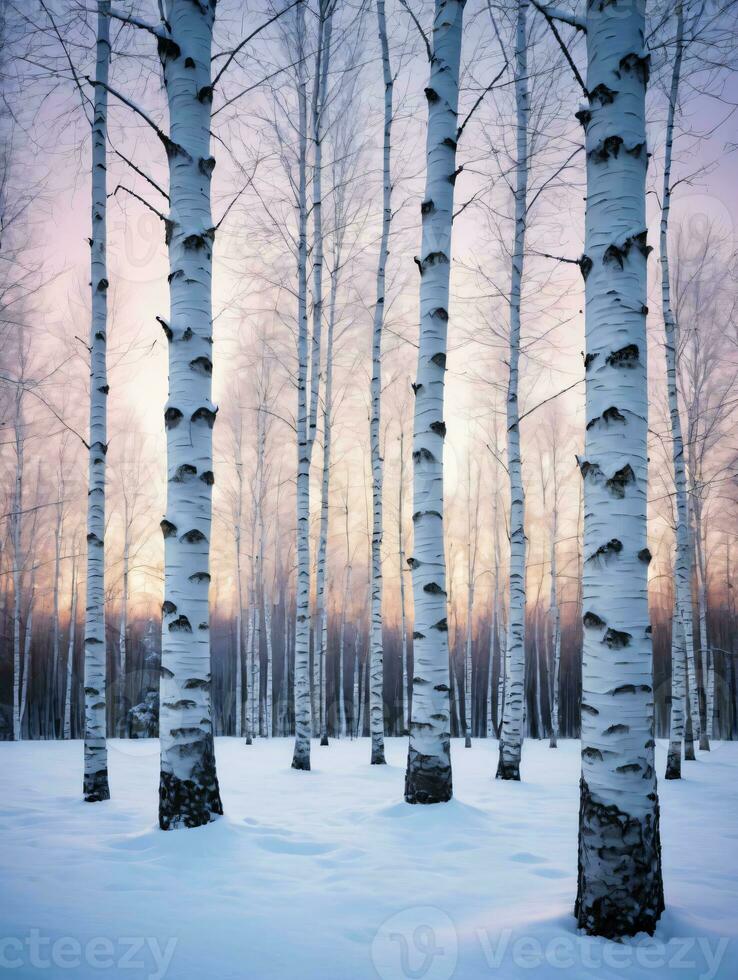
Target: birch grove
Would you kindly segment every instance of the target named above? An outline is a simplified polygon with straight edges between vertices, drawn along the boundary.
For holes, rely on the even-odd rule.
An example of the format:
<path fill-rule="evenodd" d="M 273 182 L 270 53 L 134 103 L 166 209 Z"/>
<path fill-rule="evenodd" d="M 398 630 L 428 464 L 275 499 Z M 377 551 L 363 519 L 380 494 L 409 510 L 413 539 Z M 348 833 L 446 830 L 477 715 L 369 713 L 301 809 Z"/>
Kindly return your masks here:
<path fill-rule="evenodd" d="M 235 0 L 164 0 L 143 4 L 0 2 L 0 496 L 0 746 L 13 847 L 3 851 L 3 882 L 12 904 L 52 893 L 53 835 L 83 763 L 83 801 L 104 803 L 69 845 L 68 888 L 91 913 L 85 875 L 124 897 L 115 905 L 120 934 L 143 914 L 163 936 L 169 830 L 200 827 L 176 858 L 183 903 L 207 880 L 206 926 L 217 920 L 227 944 L 207 953 L 229 976 L 231 927 L 222 896 L 237 897 L 255 976 L 270 972 L 252 928 L 265 895 L 285 914 L 262 917 L 266 945 L 299 928 L 321 935 L 313 972 L 332 972 L 327 951 L 345 950 L 344 973 L 354 975 L 368 955 L 381 976 L 459 967 L 471 946 L 446 925 L 463 921 L 460 894 L 545 946 L 581 929 L 594 956 L 659 951 L 672 931 L 665 901 L 686 914 L 726 916 L 733 853 L 720 846 L 734 813 L 738 726 L 735 577 L 738 258 L 734 217 L 733 91 L 738 62 L 737 3 L 516 0 L 512 3 L 269 0 L 260 11 Z M 386 909 L 363 940 L 360 897 L 376 893 L 378 858 L 429 898 L 427 907 Z M 715 930 L 696 945 L 710 975 L 732 970 L 734 958 Z M 117 861 L 86 862 L 122 848 L 148 881 L 132 906 Z M 256 849 L 260 879 L 234 882 L 233 841 Z M 300 864 L 306 902 L 289 904 L 287 867 Z M 181 937 L 183 963 L 206 955 L 197 931 Z M 566 894 L 571 919 L 534 923 Z M 648 221 L 659 218 L 658 267 L 649 264 Z M 32 822 L 22 819 L 29 781 L 35 786 Z M 577 864 L 564 846 L 577 824 Z M 682 846 L 697 813 L 702 831 Z"/>

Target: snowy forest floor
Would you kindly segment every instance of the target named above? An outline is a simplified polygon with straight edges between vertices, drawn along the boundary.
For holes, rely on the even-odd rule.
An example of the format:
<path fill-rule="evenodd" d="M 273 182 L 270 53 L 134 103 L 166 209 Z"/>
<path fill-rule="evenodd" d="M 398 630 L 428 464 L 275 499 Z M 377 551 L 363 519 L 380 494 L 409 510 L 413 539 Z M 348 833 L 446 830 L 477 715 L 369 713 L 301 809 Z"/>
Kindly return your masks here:
<path fill-rule="evenodd" d="M 738 743 L 720 743 L 686 767 L 682 782 L 659 781 L 667 910 L 653 939 L 643 936 L 622 945 L 579 935 L 571 912 L 576 890 L 579 742 L 565 741 L 554 751 L 543 742 L 525 742 L 521 784 L 495 782 L 497 742 L 453 743 L 454 801 L 434 807 L 409 806 L 402 801 L 406 739 L 387 739 L 387 767 L 370 767 L 368 739 L 312 745 L 313 772 L 291 771 L 292 740 L 259 740 L 250 748 L 237 739 L 218 738 L 215 745 L 225 816 L 207 828 L 166 833 L 157 830 L 158 742 L 109 741 L 111 801 L 92 805 L 81 802 L 82 746 L 80 742 L 0 743 L 0 972 L 17 977 L 147 977 L 156 980 L 364 980 L 480 980 L 485 977 L 636 978 L 680 977 L 704 979 L 738 977 Z M 664 772 L 665 743 L 657 743 L 658 772 Z"/>

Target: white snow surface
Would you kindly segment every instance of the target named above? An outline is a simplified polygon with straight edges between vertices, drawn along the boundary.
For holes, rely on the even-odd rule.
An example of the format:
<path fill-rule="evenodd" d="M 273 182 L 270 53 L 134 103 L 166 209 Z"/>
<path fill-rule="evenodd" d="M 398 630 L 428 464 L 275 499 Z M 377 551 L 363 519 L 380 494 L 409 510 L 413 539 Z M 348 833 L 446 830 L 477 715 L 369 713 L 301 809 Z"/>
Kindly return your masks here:
<path fill-rule="evenodd" d="M 157 828 L 158 742 L 109 740 L 111 801 L 92 804 L 82 802 L 82 742 L 0 743 L 0 973 L 13 977 L 145 977 L 157 980 L 263 980 L 298 977 L 302 980 L 480 980 L 486 978 L 738 978 L 738 744 L 720 743 L 685 767 L 682 782 L 659 781 L 667 910 L 655 935 L 619 944 L 586 937 L 576 930 L 572 910 L 576 888 L 579 742 L 561 740 L 555 751 L 544 742 L 525 741 L 521 784 L 494 781 L 497 741 L 453 742 L 454 801 L 427 808 L 403 803 L 406 739 L 386 739 L 387 767 L 371 767 L 369 739 L 312 746 L 313 772 L 291 770 L 292 739 L 257 740 L 251 748 L 233 738 L 218 738 L 215 746 L 225 816 L 204 829 L 163 832 Z M 658 772 L 663 774 L 666 742 L 657 743 Z"/>

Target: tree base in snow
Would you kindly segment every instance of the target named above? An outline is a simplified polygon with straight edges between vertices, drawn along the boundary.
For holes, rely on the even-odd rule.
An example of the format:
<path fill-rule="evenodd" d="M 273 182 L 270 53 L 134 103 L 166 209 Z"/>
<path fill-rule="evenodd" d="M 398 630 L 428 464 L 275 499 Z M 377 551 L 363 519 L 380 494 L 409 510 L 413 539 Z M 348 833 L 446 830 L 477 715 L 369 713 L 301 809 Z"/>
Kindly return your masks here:
<path fill-rule="evenodd" d="M 371 761 L 371 765 L 385 765 L 386 763 L 383 745 L 377 746 L 373 744 L 372 746 Z"/>
<path fill-rule="evenodd" d="M 449 801 L 453 796 L 450 757 L 448 750 L 444 753 L 444 758 L 423 755 L 409 747 L 405 786 L 405 801 L 412 804 L 430 804 Z"/>
<path fill-rule="evenodd" d="M 320 741 L 320 745 L 323 746 L 328 746 L 329 742 L 327 734 L 323 734 L 321 737 Z"/>
<path fill-rule="evenodd" d="M 498 765 L 496 775 L 497 779 L 516 781 L 520 781 L 520 757 L 510 759 L 505 757 L 504 746 L 503 742 L 500 740 Z"/>
<path fill-rule="evenodd" d="M 103 769 L 91 774 L 84 773 L 83 789 L 84 797 L 85 802 L 98 802 L 110 799 L 107 769 Z"/>
<path fill-rule="evenodd" d="M 251 736 L 250 735 L 246 737 L 245 742 L 246 745 L 251 745 L 253 744 L 253 740 Z"/>
<path fill-rule="evenodd" d="M 472 743 L 470 735 L 467 734 L 465 738 L 465 748 L 471 748 Z"/>
<path fill-rule="evenodd" d="M 196 744 L 189 747 L 193 753 L 199 752 L 201 759 L 192 767 L 192 778 L 183 780 L 170 772 L 161 771 L 159 793 L 159 825 L 162 830 L 199 827 L 210 823 L 215 817 L 224 814 L 219 792 L 212 739 L 205 745 Z"/>
<path fill-rule="evenodd" d="M 665 774 L 665 780 L 681 779 L 681 740 L 674 742 L 670 742 L 668 750 Z"/>
<path fill-rule="evenodd" d="M 295 744 L 291 766 L 294 769 L 304 771 L 310 771 L 310 744 L 309 740 L 306 741 L 297 737 Z"/>
<path fill-rule="evenodd" d="M 700 735 L 699 743 L 699 747 L 700 751 L 710 751 L 710 745 L 709 738 L 706 732 L 703 731 Z"/>
<path fill-rule="evenodd" d="M 549 744 L 549 748 L 557 748 L 557 739 L 556 735 L 552 734 L 550 737 Z"/>
<path fill-rule="evenodd" d="M 578 889 L 575 910 L 578 926 L 589 934 L 615 939 L 644 932 L 652 936 L 664 907 L 658 801 L 654 794 L 652 811 L 639 818 L 628 815 L 613 804 L 605 805 L 595 801 L 583 777 L 580 782 Z"/>
<path fill-rule="evenodd" d="M 694 742 L 692 738 L 688 739 L 685 739 L 684 750 L 684 757 L 685 761 L 696 761 L 694 746 Z"/>

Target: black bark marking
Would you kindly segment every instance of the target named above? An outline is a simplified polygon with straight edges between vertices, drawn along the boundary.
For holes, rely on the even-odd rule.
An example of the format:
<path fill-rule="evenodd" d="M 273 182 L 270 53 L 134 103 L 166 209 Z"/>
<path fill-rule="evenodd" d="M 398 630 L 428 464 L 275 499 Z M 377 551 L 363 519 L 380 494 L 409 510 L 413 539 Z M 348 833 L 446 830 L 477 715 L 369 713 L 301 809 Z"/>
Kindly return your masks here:
<path fill-rule="evenodd" d="M 187 531 L 181 536 L 180 540 L 191 544 L 201 542 L 206 540 L 206 537 L 203 532 L 196 528 Z"/>
<path fill-rule="evenodd" d="M 165 426 L 167 430 L 175 429 L 179 424 L 183 417 L 183 413 L 175 407 L 170 407 L 165 410 L 164 416 Z"/>
<path fill-rule="evenodd" d="M 163 61 L 168 59 L 175 60 L 179 58 L 181 51 L 179 46 L 175 41 L 168 37 L 163 35 L 157 35 L 157 49 L 159 57 Z"/>
<path fill-rule="evenodd" d="M 622 137 L 615 135 L 611 135 L 602 140 L 596 147 L 589 151 L 588 155 L 593 162 L 598 163 L 602 163 L 611 158 L 617 158 L 619 154 L 623 141 Z"/>
<path fill-rule="evenodd" d="M 612 628 L 608 628 L 602 640 L 603 643 L 611 649 L 620 649 L 628 646 L 632 638 L 632 634 L 624 631 L 619 631 Z"/>
<path fill-rule="evenodd" d="M 635 481 L 635 475 L 629 463 L 621 469 L 615 472 L 611 478 L 607 480 L 605 485 L 616 498 L 624 498 L 626 485 Z"/>
<path fill-rule="evenodd" d="M 643 562 L 647 564 L 652 560 L 652 556 L 648 548 L 645 548 L 638 552 L 638 559 Z"/>
<path fill-rule="evenodd" d="M 630 726 L 623 724 L 615 724 L 610 726 L 605 730 L 603 734 L 606 735 L 627 734 L 630 730 Z"/>
<path fill-rule="evenodd" d="M 606 625 L 605 621 L 596 614 L 590 611 L 586 611 L 583 616 L 583 624 L 585 628 L 601 628 Z"/>
<path fill-rule="evenodd" d="M 162 604 L 162 615 L 165 616 L 170 615 L 176 612 L 177 608 L 175 604 L 169 600 L 165 600 Z"/>
<path fill-rule="evenodd" d="M 210 177 L 214 170 L 216 163 L 215 158 L 211 156 L 207 158 L 200 158 L 198 165 L 200 172 L 205 176 Z"/>
<path fill-rule="evenodd" d="M 619 554 L 622 550 L 623 546 L 621 540 L 614 538 L 602 545 L 591 555 L 589 560 L 593 560 L 599 557 L 607 557 L 613 554 Z"/>
<path fill-rule="evenodd" d="M 169 632 L 178 632 L 191 633 L 192 629 L 191 625 L 187 617 L 181 614 L 177 619 L 171 622 L 168 626 Z"/>
<path fill-rule="evenodd" d="M 620 60 L 619 65 L 620 72 L 629 73 L 636 75 L 644 86 L 648 84 L 650 73 L 650 55 L 642 55 L 634 53 L 629 53 Z"/>
<path fill-rule="evenodd" d="M 217 408 L 215 411 L 203 406 L 195 410 L 191 417 L 191 422 L 196 423 L 202 421 L 206 423 L 211 429 L 213 428 L 217 412 Z"/>
<path fill-rule="evenodd" d="M 629 368 L 633 367 L 638 363 L 640 354 L 639 347 L 635 344 L 630 344 L 609 354 L 606 360 L 607 364 L 614 367 L 622 367 Z"/>
<path fill-rule="evenodd" d="M 445 370 L 446 364 L 446 356 L 445 352 L 436 352 L 430 359 L 432 363 L 441 368 Z"/>
<path fill-rule="evenodd" d="M 173 536 L 176 534 L 177 530 L 176 526 L 171 522 L 165 518 L 160 523 L 161 530 L 165 539 Z"/>
<path fill-rule="evenodd" d="M 602 106 L 611 104 L 618 93 L 616 90 L 613 90 L 603 83 L 601 83 L 587 93 L 590 104 L 597 102 Z"/>
<path fill-rule="evenodd" d="M 428 87 L 424 89 L 424 93 L 428 102 L 432 104 L 439 102 L 439 97 L 436 91 L 432 87 Z"/>
<path fill-rule="evenodd" d="M 172 482 L 181 483 L 185 482 L 192 477 L 197 475 L 196 467 L 190 464 L 182 464 L 177 469 L 172 478 Z"/>
<path fill-rule="evenodd" d="M 201 356 L 190 361 L 189 366 L 196 373 L 208 377 L 212 376 L 213 366 L 211 359 L 205 356 Z"/>
<path fill-rule="evenodd" d="M 431 431 L 442 438 L 445 438 L 446 434 L 446 424 L 442 421 L 437 421 L 432 423 L 431 423 L 429 427 Z"/>
<path fill-rule="evenodd" d="M 201 481 L 210 486 L 214 485 L 214 474 L 211 470 L 207 470 L 202 473 L 199 477 Z"/>
<path fill-rule="evenodd" d="M 423 586 L 423 591 L 428 594 L 437 595 L 446 595 L 446 593 L 436 582 L 431 582 Z"/>

